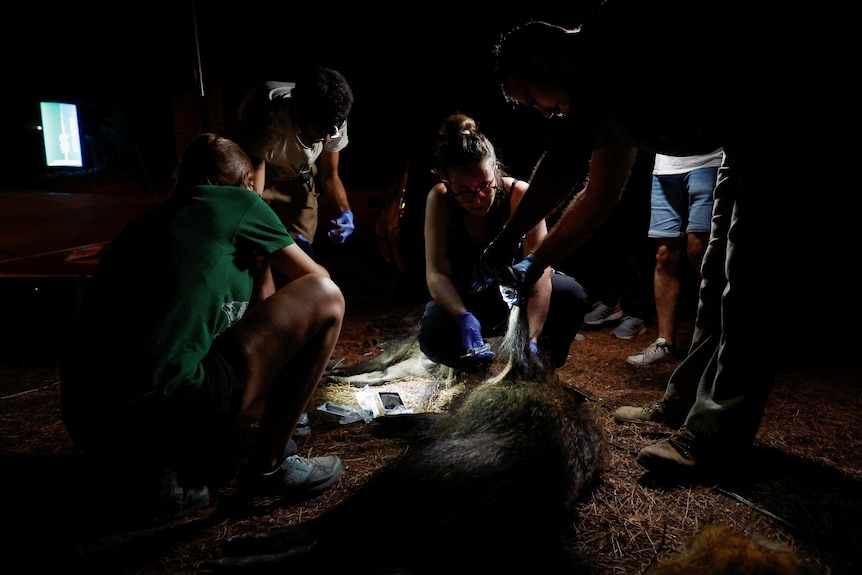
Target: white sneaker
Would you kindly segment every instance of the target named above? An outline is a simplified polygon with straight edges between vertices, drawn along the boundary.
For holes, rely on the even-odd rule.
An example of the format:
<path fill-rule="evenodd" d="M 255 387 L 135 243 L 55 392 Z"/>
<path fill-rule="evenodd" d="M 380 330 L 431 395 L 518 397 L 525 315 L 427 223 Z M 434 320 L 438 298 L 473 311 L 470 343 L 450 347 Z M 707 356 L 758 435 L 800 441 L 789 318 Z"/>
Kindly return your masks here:
<path fill-rule="evenodd" d="M 627 362 L 633 365 L 642 366 L 647 366 L 658 363 L 675 359 L 675 355 L 673 350 L 666 342 L 665 338 L 658 338 L 643 351 L 637 354 L 628 357 Z"/>

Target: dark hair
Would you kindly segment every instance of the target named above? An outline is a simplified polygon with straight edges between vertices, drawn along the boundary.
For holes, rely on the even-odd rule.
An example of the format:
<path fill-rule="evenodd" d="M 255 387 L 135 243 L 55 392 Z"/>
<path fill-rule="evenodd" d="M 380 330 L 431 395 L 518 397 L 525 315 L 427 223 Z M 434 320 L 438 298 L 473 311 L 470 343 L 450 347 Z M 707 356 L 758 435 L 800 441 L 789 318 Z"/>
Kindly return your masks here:
<path fill-rule="evenodd" d="M 495 74 L 498 82 L 504 87 L 505 81 L 510 78 L 516 78 L 524 81 L 540 83 L 559 83 L 564 75 L 572 53 L 571 42 L 577 35 L 562 27 L 541 21 L 531 21 L 504 34 L 493 50 L 496 59 Z"/>
<path fill-rule="evenodd" d="M 202 133 L 194 138 L 187 146 L 178 167 L 174 190 L 179 191 L 198 185 L 225 185 L 243 187 L 251 189 L 253 167 L 251 161 L 238 144 L 227 138 L 211 133 Z"/>
<path fill-rule="evenodd" d="M 291 96 L 298 122 L 312 124 L 320 129 L 328 131 L 335 127 L 339 127 L 347 120 L 353 104 L 353 93 L 343 75 L 337 71 L 326 67 L 317 67 L 302 72 L 295 80 L 295 86 L 292 91 Z"/>
<path fill-rule="evenodd" d="M 487 137 L 479 131 L 474 119 L 462 113 L 456 113 L 447 117 L 441 124 L 438 130 L 438 135 L 433 147 L 434 152 L 435 166 L 432 171 L 440 177 L 445 178 L 451 168 L 465 166 L 490 159 L 497 163 L 497 158 L 493 145 Z"/>

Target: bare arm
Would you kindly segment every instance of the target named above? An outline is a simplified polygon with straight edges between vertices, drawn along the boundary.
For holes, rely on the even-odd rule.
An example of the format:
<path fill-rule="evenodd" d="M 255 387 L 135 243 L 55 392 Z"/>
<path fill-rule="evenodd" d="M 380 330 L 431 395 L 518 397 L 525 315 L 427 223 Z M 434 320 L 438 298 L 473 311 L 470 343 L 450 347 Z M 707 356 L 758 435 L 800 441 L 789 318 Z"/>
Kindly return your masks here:
<path fill-rule="evenodd" d="M 265 160 L 261 160 L 254 166 L 253 183 L 253 189 L 258 195 L 262 194 L 265 187 L 265 180 L 266 164 Z"/>
<path fill-rule="evenodd" d="M 553 212 L 582 182 L 585 174 L 572 166 L 578 159 L 572 157 L 573 151 L 564 147 L 552 149 L 544 153 L 535 167 L 527 190 L 507 224 L 507 228 L 513 235 L 522 236 Z"/>
<path fill-rule="evenodd" d="M 426 270 L 426 281 L 429 292 L 432 298 L 439 306 L 453 317 L 457 317 L 462 313 L 467 310 L 462 298 L 451 280 L 451 264 L 447 255 L 448 240 L 447 235 L 448 208 L 446 195 L 447 191 L 443 184 L 437 184 L 432 188 L 427 197 L 424 230 Z"/>
<path fill-rule="evenodd" d="M 532 287 L 530 295 L 527 301 L 527 313 L 530 339 L 535 342 L 541 333 L 547 318 L 551 296 L 552 288 L 550 276 L 550 268 L 546 268 L 539 279 Z M 544 218 L 526 234 L 523 244 L 523 256 L 533 253 L 547 236 L 547 228 Z M 512 203 L 513 211 L 516 210 L 528 187 L 526 182 L 519 182 L 513 190 Z"/>
<path fill-rule="evenodd" d="M 509 264 L 510 251 L 518 244 L 528 231 L 537 225 L 561 205 L 582 183 L 587 172 L 586 159 L 591 148 L 564 142 L 545 152 L 535 167 L 528 189 L 503 229 L 483 253 L 478 266 L 481 276 L 472 289 L 481 289 L 492 278 L 504 285 L 513 285 L 514 278 Z M 542 268 L 555 262 L 550 261 L 541 261 Z"/>
<path fill-rule="evenodd" d="M 278 250 L 270 254 L 269 259 L 271 265 L 293 280 L 309 274 L 321 274 L 329 277 L 329 272 L 322 266 L 318 264 L 309 256 L 295 243 Z"/>
<path fill-rule="evenodd" d="M 260 255 L 256 257 L 253 266 L 253 291 L 251 303 L 254 304 L 266 300 L 277 291 L 272 273 L 272 265 L 292 279 L 313 273 L 329 276 L 328 271 L 313 261 L 297 244 L 293 244 L 268 255 Z"/>
<path fill-rule="evenodd" d="M 339 152 L 331 152 L 323 151 L 320 157 L 320 164 L 319 179 L 321 186 L 321 193 L 333 201 L 341 212 L 351 210 L 348 200 L 345 188 L 339 174 L 338 168 L 339 160 Z"/>
<path fill-rule="evenodd" d="M 617 204 L 630 174 L 636 155 L 636 149 L 620 145 L 609 145 L 594 150 L 590 161 L 588 178 L 585 187 L 577 194 L 566 208 L 560 219 L 533 253 L 533 257 L 539 262 L 545 265 L 551 265 L 560 261 L 574 252 L 594 234 L 609 216 Z M 531 183 L 529 193 L 525 195 L 525 200 L 532 194 L 535 184 Z"/>

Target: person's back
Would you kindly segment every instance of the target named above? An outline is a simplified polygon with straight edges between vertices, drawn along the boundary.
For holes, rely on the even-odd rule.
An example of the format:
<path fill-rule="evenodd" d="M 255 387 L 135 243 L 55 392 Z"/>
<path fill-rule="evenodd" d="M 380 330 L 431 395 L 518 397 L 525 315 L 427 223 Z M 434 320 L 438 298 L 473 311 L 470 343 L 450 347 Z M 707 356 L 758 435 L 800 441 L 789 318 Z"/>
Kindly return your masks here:
<path fill-rule="evenodd" d="M 239 213 L 250 219 L 260 198 L 250 190 L 228 186 L 194 186 L 174 195 L 123 230 L 113 242 L 88 286 L 88 292 L 70 345 L 90 376 L 109 385 L 117 373 L 124 373 L 128 384 L 122 388 L 129 402 L 159 391 L 170 393 L 178 387 L 200 381 L 199 362 L 208 350 L 213 339 L 244 313 L 252 292 L 252 279 L 248 272 L 252 264 L 250 252 L 243 255 L 248 260 L 234 265 L 225 255 L 234 252 L 233 238 L 238 224 L 252 226 L 252 219 L 242 223 Z"/>
<path fill-rule="evenodd" d="M 104 404 L 107 411 L 112 403 L 123 402 L 131 406 L 150 397 L 168 395 L 187 385 L 189 390 L 200 384 L 202 376 L 199 365 L 214 339 L 242 314 L 252 294 L 251 251 L 246 252 L 247 262 L 232 261 L 243 254 L 234 249 L 235 236 L 244 219 L 251 230 L 257 212 L 267 216 L 258 196 L 250 190 L 251 163 L 233 142 L 211 136 L 197 138 L 188 146 L 171 196 L 128 225 L 114 238 L 87 286 L 87 292 L 66 347 L 62 364 L 64 380 L 64 414 L 71 423 L 79 416 L 78 410 Z M 120 387 L 115 382 L 119 373 L 125 381 Z"/>
<path fill-rule="evenodd" d="M 343 471 L 338 457 L 300 458 L 289 440 L 334 348 L 343 315 L 343 296 L 324 270 L 297 247 L 273 211 L 251 189 L 252 162 L 236 143 L 214 134 L 202 134 L 190 143 L 178 168 L 177 185 L 172 196 L 124 228 L 112 243 L 93 276 L 61 362 L 61 400 L 63 421 L 77 447 L 130 494 L 126 502 L 159 519 L 185 514 L 208 502 L 211 471 L 225 465 L 229 453 L 223 442 L 255 421 L 261 422 L 242 483 L 248 490 L 313 495 L 335 483 Z M 292 280 L 276 292 L 265 279 L 271 264 Z M 258 407 L 274 401 L 276 417 Z M 256 298 L 266 299 L 265 305 L 252 306 Z"/>

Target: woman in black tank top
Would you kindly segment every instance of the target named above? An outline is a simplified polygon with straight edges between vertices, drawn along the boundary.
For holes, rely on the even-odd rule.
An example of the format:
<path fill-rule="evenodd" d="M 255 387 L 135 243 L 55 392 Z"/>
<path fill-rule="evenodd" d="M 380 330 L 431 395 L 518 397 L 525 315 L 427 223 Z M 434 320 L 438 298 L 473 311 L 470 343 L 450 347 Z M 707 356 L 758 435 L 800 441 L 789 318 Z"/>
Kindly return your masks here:
<path fill-rule="evenodd" d="M 425 228 L 426 281 L 432 300 L 427 305 L 420 325 L 419 342 L 423 353 L 433 361 L 467 371 L 477 371 L 487 366 L 495 355 L 492 345 L 486 340 L 504 335 L 507 325 L 510 307 L 503 300 L 498 286 L 492 282 L 476 290 L 474 273 L 482 252 L 500 231 L 528 187 L 527 183 L 506 175 L 500 167 L 493 145 L 478 129 L 474 120 L 464 114 L 454 114 L 442 122 L 435 145 L 436 173 L 441 181 L 430 190 L 426 203 Z M 531 347 L 536 354 L 547 358 L 555 368 L 565 363 L 569 347 L 581 325 L 588 301 L 585 291 L 574 279 L 547 269 L 535 285 L 526 305 Z M 511 256 L 514 262 L 530 253 L 548 232 L 543 220 L 526 234 Z"/>

